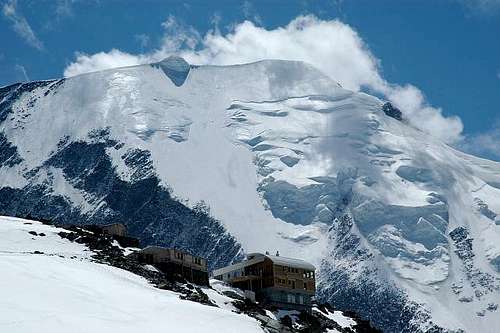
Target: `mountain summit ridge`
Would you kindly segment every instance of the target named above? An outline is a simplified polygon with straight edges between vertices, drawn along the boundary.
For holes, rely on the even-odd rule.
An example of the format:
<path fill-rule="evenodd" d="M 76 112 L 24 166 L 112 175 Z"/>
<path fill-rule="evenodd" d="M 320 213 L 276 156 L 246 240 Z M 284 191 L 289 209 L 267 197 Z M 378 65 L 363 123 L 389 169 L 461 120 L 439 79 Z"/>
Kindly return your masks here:
<path fill-rule="evenodd" d="M 301 62 L 270 60 L 235 66 L 192 66 L 174 58 L 167 62 L 167 72 L 159 65 L 143 65 L 102 71 L 59 80 L 28 83 L 0 88 L 0 214 L 86 223 L 121 222 L 145 242 L 187 248 L 210 259 L 216 268 L 240 258 L 246 252 L 279 250 L 283 255 L 307 259 L 319 267 L 319 296 L 344 310 L 354 310 L 386 332 L 425 331 L 441 327 L 450 331 L 486 331 L 500 323 L 494 306 L 500 290 L 500 164 L 467 155 L 408 125 L 400 114 L 376 97 L 347 90 L 312 66 Z"/>

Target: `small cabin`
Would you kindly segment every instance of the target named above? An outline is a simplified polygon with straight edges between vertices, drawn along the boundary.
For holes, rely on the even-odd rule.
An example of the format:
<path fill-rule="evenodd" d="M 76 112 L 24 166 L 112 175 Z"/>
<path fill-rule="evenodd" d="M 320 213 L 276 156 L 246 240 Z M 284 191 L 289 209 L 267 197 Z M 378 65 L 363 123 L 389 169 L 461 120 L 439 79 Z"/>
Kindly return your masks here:
<path fill-rule="evenodd" d="M 127 229 L 125 225 L 120 223 L 111 223 L 113 224 L 108 224 L 100 226 L 101 229 L 103 233 L 112 236 L 126 237 L 127 235 Z"/>
<path fill-rule="evenodd" d="M 248 255 L 246 260 L 236 264 L 212 271 L 212 276 L 216 279 L 227 282 L 233 286 L 243 290 L 253 292 L 256 300 L 265 304 L 274 305 L 281 308 L 288 309 L 310 311 L 312 306 L 312 301 L 315 294 L 315 267 L 311 264 L 303 260 L 259 253 L 253 253 Z"/>
<path fill-rule="evenodd" d="M 148 246 L 138 252 L 138 260 L 143 263 L 153 265 L 167 275 L 173 278 L 177 278 L 181 277 L 190 282 L 200 285 L 208 285 L 209 283 L 208 279 L 207 260 L 201 257 L 195 256 L 183 251 L 175 249 L 156 246 Z"/>
<path fill-rule="evenodd" d="M 123 247 L 140 247 L 140 242 L 137 238 L 128 236 L 127 228 L 124 224 L 120 223 L 110 223 L 112 224 L 100 225 L 95 225 L 90 227 L 95 231 L 110 236 L 114 239 Z"/>

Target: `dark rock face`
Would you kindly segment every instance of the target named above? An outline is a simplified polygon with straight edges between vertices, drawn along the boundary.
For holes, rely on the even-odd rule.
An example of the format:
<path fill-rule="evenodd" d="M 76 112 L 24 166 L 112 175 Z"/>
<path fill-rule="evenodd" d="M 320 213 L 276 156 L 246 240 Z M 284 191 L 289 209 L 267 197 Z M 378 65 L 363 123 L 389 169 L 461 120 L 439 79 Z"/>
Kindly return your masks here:
<path fill-rule="evenodd" d="M 22 160 L 17 151 L 17 148 L 9 142 L 3 133 L 0 133 L 0 169 L 4 165 L 11 167 L 22 162 Z"/>
<path fill-rule="evenodd" d="M 463 227 L 458 227 L 450 232 L 450 238 L 454 241 L 456 248 L 455 252 L 459 258 L 463 260 L 463 261 L 467 261 L 471 260 L 474 256 L 472 249 L 472 240 L 469 236 L 469 232 Z"/>
<path fill-rule="evenodd" d="M 59 80 L 36 81 L 25 83 L 18 83 L 8 86 L 0 88 L 0 124 L 4 121 L 12 111 L 12 106 L 15 101 L 24 93 L 33 91 L 37 88 L 52 85 L 46 92 L 53 91 L 53 86 L 62 84 L 64 82 L 64 79 Z M 29 102 L 29 106 L 33 106 L 35 101 L 36 101 L 36 97 L 32 97 Z"/>
<path fill-rule="evenodd" d="M 11 111 L 12 104 L 15 99 L 19 96 L 15 93 L 17 90 L 21 85 L 22 84 L 19 83 L 0 88 L 0 123 L 3 122 Z"/>
<path fill-rule="evenodd" d="M 393 106 L 390 102 L 386 102 L 382 107 L 382 111 L 388 116 L 400 121 L 402 120 L 402 112 L 397 108 Z"/>
<path fill-rule="evenodd" d="M 106 149 L 119 149 L 123 145 L 109 138 L 109 130 L 103 129 L 91 132 L 87 141 L 68 142 L 67 138 L 60 141 L 59 148 L 43 165 L 28 172 L 27 177 L 34 178 L 43 171 L 50 175 L 43 183 L 31 184 L 21 189 L 5 187 L 0 188 L 0 214 L 13 216 L 26 217 L 38 220 L 50 220 L 58 224 L 93 224 L 122 223 L 126 225 L 131 235 L 140 239 L 142 244 L 168 246 L 185 250 L 208 259 L 210 268 L 223 266 L 229 263 L 239 255 L 241 248 L 234 238 L 228 234 L 220 223 L 209 215 L 208 210 L 202 203 L 193 208 L 189 208 L 171 195 L 168 189 L 163 187 L 155 174 L 149 152 L 137 149 L 130 150 L 121 157 L 132 172 L 130 181 L 125 181 L 119 178 Z M 93 209 L 92 214 L 83 212 L 68 198 L 54 193 L 51 187 L 50 171 L 52 167 L 61 170 L 65 180 L 75 188 L 82 191 Z M 15 152 L 15 148 L 0 150 L 2 154 Z"/>
<path fill-rule="evenodd" d="M 23 171 L 28 184 L 22 188 L 0 187 L 0 214 L 49 221 L 59 224 L 91 224 L 122 223 L 126 225 L 131 235 L 139 238 L 144 245 L 161 245 L 179 248 L 208 259 L 210 268 L 224 266 L 240 256 L 241 247 L 216 219 L 210 216 L 206 207 L 201 204 L 192 209 L 170 194 L 169 189 L 162 186 L 155 172 L 149 151 L 137 149 L 130 149 L 119 155 L 130 172 L 130 177 L 126 180 L 120 179 L 106 150 L 120 150 L 124 144 L 110 138 L 110 130 L 105 128 L 92 130 L 85 140 L 72 141 L 67 137 L 61 139 L 55 152 L 41 165 Z M 23 94 L 33 92 L 36 88 L 45 87 L 42 95 L 56 94 L 60 86 L 64 84 L 65 79 L 17 84 L 0 88 L 0 124 L 12 114 L 12 106 Z M 0 132 L 0 167 L 11 167 L 23 162 L 15 146 L 7 138 L 4 133 Z M 55 172 L 62 172 L 64 180 L 77 190 L 81 191 L 87 211 L 65 193 L 55 193 L 53 185 L 57 182 Z M 181 62 L 170 59 L 161 67 L 175 72 L 171 80 L 176 80 L 185 73 L 184 80 L 190 69 Z M 30 94 L 26 110 L 20 110 L 21 115 L 28 117 L 40 94 Z"/>
<path fill-rule="evenodd" d="M 361 245 L 359 237 L 351 233 L 353 225 L 352 217 L 346 214 L 338 218 L 330 231 L 331 236 L 335 239 L 327 257 L 331 258 L 322 261 L 320 281 L 328 281 L 323 285 L 319 284 L 317 296 L 320 301 L 334 304 L 337 309 L 344 311 L 354 310 L 363 320 L 369 320 L 373 326 L 385 332 L 419 332 L 419 323 L 428 321 L 431 316 L 409 300 L 405 293 L 390 284 L 381 284 L 377 269 L 364 266 L 360 266 L 361 271 L 354 283 L 350 278 L 344 267 L 338 267 L 335 263 L 346 262 L 353 266 L 364 262 L 369 262 L 372 255 Z M 440 330 L 436 325 L 430 324 L 433 329 Z"/>
<path fill-rule="evenodd" d="M 456 255 L 462 260 L 462 268 L 466 274 L 467 280 L 463 283 L 468 283 L 474 292 L 475 299 L 479 299 L 489 293 L 500 290 L 500 278 L 494 277 L 491 273 L 484 272 L 475 266 L 474 261 L 474 255 L 473 247 L 474 239 L 470 237 L 469 231 L 463 227 L 457 227 L 450 232 L 449 234 L 454 244 Z M 472 302 L 474 299 L 470 295 L 461 297 L 462 301 Z M 455 294 L 459 297 L 462 292 L 463 286 L 457 286 Z"/>

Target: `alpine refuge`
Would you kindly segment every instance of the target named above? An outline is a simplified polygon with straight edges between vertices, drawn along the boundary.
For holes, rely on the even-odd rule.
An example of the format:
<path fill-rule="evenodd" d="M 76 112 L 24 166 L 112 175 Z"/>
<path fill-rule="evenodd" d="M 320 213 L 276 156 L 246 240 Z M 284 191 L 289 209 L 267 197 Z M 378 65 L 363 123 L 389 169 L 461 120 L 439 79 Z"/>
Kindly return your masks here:
<path fill-rule="evenodd" d="M 212 273 L 214 278 L 228 283 L 235 287 L 242 289 L 248 297 L 253 298 L 263 303 L 289 309 L 310 311 L 313 298 L 315 294 L 315 267 L 311 264 L 303 260 L 283 257 L 279 256 L 279 252 L 274 255 L 255 253 L 247 255 L 247 259 L 239 263 L 215 270 Z"/>
<path fill-rule="evenodd" d="M 176 249 L 154 246 L 149 246 L 138 252 L 138 260 L 143 263 L 150 264 L 157 268 L 161 271 L 174 277 L 176 276 L 185 278 L 188 281 L 200 285 L 208 286 L 209 284 L 208 278 L 207 261 L 206 259 Z"/>

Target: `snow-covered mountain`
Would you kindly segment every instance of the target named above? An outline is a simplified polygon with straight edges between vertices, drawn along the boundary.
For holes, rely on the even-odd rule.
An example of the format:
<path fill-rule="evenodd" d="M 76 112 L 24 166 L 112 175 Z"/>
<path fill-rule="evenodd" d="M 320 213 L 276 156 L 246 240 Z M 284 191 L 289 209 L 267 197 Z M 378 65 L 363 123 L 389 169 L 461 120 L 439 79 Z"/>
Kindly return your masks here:
<path fill-rule="evenodd" d="M 245 252 L 270 250 L 311 261 L 319 267 L 319 297 L 342 309 L 355 311 L 386 332 L 449 330 L 493 332 L 500 321 L 500 164 L 462 153 L 408 125 L 397 109 L 370 95 L 348 91 L 314 68 L 301 62 L 270 60 L 235 66 L 193 66 L 176 57 L 158 63 L 103 71 L 60 80 L 32 82 L 0 88 L 0 214 L 52 220 L 59 223 L 91 223 L 122 222 L 144 242 L 182 247 L 209 258 L 212 267 L 218 267 L 239 258 Z"/>

